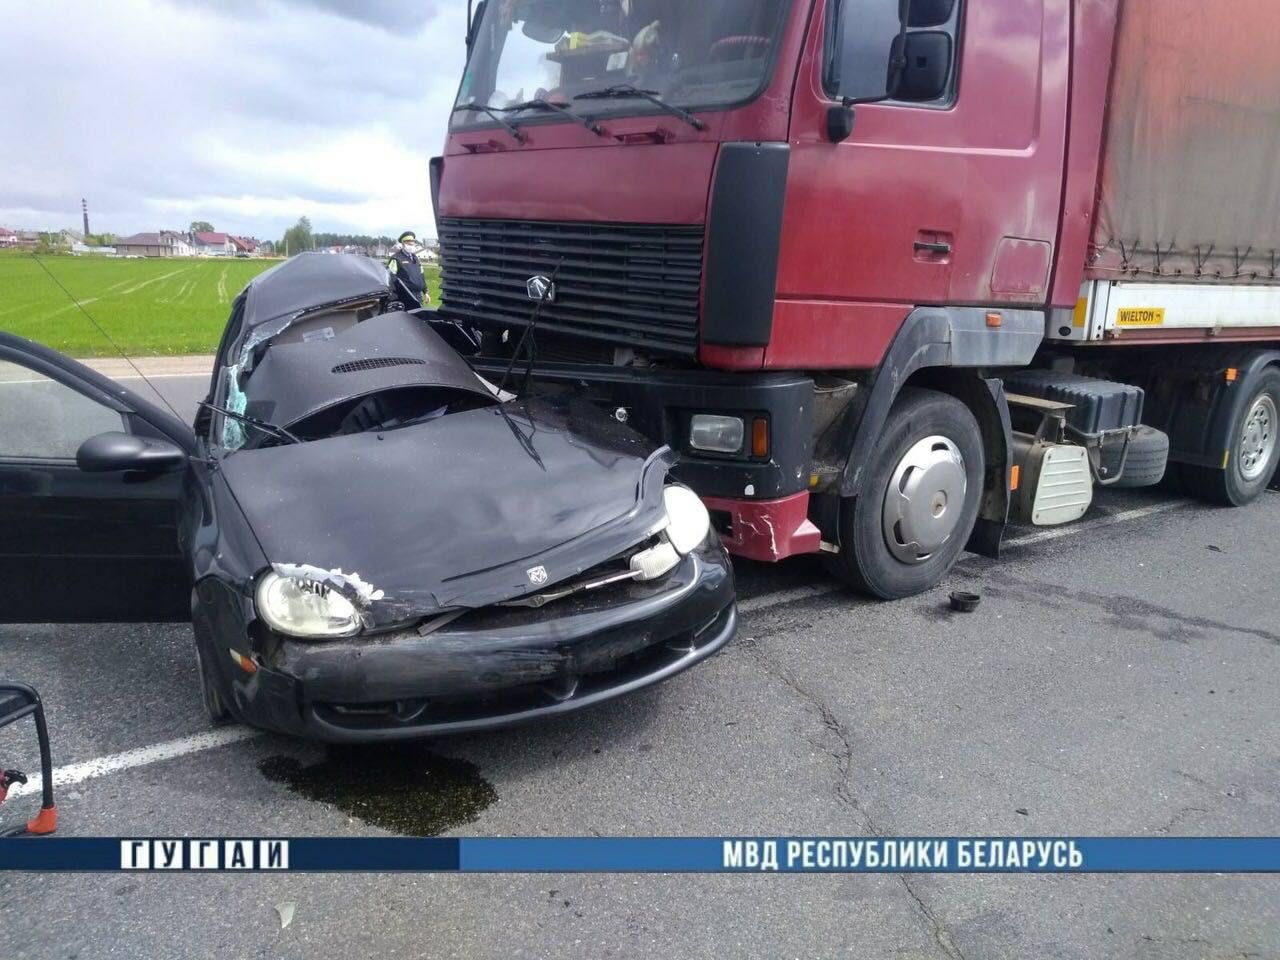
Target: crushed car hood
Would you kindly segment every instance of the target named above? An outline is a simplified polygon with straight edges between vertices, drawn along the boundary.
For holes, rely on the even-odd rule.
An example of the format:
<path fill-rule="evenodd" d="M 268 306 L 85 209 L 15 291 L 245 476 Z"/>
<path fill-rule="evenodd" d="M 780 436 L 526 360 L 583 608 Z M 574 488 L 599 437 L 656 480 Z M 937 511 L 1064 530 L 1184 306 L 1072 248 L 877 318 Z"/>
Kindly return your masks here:
<path fill-rule="evenodd" d="M 267 352 L 243 386 L 247 397 L 246 414 L 289 428 L 310 415 L 344 401 L 390 390 L 432 386 L 472 394 L 493 403 L 494 397 L 458 353 L 448 346 L 424 321 L 400 311 L 371 318 L 325 341 L 276 345 Z"/>
<path fill-rule="evenodd" d="M 400 623 L 447 609 L 478 607 L 542 590 L 609 559 L 657 532 L 665 523 L 662 488 L 673 457 L 667 447 L 659 450 L 582 399 L 533 399 L 462 412 L 398 430 L 364 433 L 290 445 L 240 451 L 222 459 L 220 470 L 272 565 L 317 568 L 354 582 L 373 626 Z"/>

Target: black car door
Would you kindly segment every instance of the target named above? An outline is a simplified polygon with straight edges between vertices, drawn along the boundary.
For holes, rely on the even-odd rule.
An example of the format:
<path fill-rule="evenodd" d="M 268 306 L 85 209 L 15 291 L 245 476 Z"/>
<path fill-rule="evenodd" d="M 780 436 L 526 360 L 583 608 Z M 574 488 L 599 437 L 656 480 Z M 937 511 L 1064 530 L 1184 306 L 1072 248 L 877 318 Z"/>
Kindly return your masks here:
<path fill-rule="evenodd" d="M 176 445 L 189 456 L 196 450 L 192 428 L 119 384 L 61 354 L 22 338 L 0 332 L 0 623 L 182 621 L 190 618 L 189 568 L 179 544 L 182 492 L 190 470 L 86 472 L 76 465 L 76 451 L 89 437 L 113 431 Z"/>

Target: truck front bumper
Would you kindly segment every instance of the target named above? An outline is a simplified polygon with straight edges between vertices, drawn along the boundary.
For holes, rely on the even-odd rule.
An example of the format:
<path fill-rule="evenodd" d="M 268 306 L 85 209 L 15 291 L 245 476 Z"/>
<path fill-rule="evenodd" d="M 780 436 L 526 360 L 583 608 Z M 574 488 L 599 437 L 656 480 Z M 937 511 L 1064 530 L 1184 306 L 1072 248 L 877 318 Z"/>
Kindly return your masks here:
<path fill-rule="evenodd" d="M 607 409 L 623 411 L 628 424 L 655 442 L 668 445 L 680 455 L 672 475 L 697 491 L 712 512 L 713 523 L 731 555 L 769 562 L 820 550 L 820 530 L 808 519 L 814 406 L 814 380 L 801 374 L 785 372 L 733 373 L 703 370 L 674 370 L 547 362 L 538 364 L 534 377 L 544 383 L 585 388 L 589 397 Z M 768 457 L 724 456 L 693 450 L 688 441 L 688 422 L 696 412 L 740 416 L 748 426 L 759 416 L 768 420 L 770 444 Z M 501 377 L 508 361 L 479 358 L 472 362 L 478 370 L 496 379 Z"/>
<path fill-rule="evenodd" d="M 611 411 L 624 410 L 627 424 L 656 443 L 668 445 L 680 455 L 672 476 L 687 484 L 703 497 L 771 501 L 807 491 L 811 464 L 814 380 L 798 373 L 726 373 L 717 371 L 640 368 L 547 362 L 537 364 L 535 380 L 562 388 L 585 388 L 589 398 Z M 761 416 L 769 422 L 770 451 L 766 457 L 712 455 L 692 448 L 687 440 L 690 417 L 698 413 L 742 416 L 748 425 Z M 501 378 L 509 361 L 476 357 L 472 366 L 495 381 Z"/>
<path fill-rule="evenodd" d="M 821 545 L 821 532 L 808 518 L 809 492 L 801 492 L 784 498 L 762 500 L 710 497 L 703 497 L 722 541 L 732 554 L 756 561 L 774 562 L 794 555 L 817 552 Z"/>

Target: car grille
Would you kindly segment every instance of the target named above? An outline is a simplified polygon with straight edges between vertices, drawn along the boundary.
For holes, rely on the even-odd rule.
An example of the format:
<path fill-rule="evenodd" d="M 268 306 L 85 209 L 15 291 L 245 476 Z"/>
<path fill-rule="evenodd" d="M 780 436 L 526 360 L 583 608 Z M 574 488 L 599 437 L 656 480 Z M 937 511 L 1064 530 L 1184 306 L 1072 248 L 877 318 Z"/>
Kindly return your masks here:
<path fill-rule="evenodd" d="M 441 312 L 452 318 L 495 330 L 525 327 L 535 305 L 527 293 L 527 280 L 536 275 L 551 276 L 557 269 L 555 299 L 544 304 L 538 323 L 538 330 L 608 344 L 685 357 L 696 356 L 698 311 L 703 247 L 703 227 L 479 220 L 448 218 L 440 220 L 442 280 Z"/>

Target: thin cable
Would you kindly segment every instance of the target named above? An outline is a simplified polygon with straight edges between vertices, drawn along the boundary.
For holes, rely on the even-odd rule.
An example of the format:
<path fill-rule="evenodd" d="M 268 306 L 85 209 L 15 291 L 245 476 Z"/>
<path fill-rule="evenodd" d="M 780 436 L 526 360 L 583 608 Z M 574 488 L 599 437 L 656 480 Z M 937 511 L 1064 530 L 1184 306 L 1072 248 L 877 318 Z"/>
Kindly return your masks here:
<path fill-rule="evenodd" d="M 87 311 L 36 255 L 32 252 L 31 257 L 44 271 L 107 341 L 156 395 L 175 417 L 181 422 L 185 422 L 181 416 L 145 374 L 138 367 L 134 362 L 116 343 L 105 330 Z"/>

